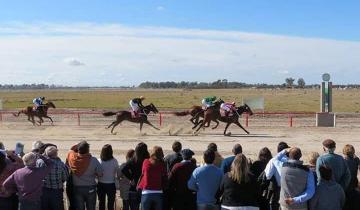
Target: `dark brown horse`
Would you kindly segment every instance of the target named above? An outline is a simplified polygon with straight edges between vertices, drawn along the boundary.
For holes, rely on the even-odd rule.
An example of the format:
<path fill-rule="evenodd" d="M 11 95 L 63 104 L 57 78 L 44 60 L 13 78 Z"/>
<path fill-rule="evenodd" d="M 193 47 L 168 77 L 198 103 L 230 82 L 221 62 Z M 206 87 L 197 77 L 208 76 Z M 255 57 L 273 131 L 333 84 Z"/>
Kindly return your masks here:
<path fill-rule="evenodd" d="M 226 133 L 227 130 L 230 125 L 234 123 L 235 124 L 241 128 L 248 134 L 251 134 L 240 124 L 239 119 L 242 113 L 248 113 L 249 115 L 253 115 L 253 113 L 250 107 L 246 104 L 243 105 L 236 108 L 232 116 L 223 116 L 221 115 L 219 110 L 212 110 L 210 109 L 205 112 L 205 114 L 204 118 L 202 122 L 199 122 L 199 126 L 200 125 L 196 131 L 196 132 L 200 130 L 202 128 L 209 127 L 210 122 L 213 121 L 217 124 L 211 129 L 215 129 L 219 126 L 219 121 L 227 123 L 226 124 L 223 135 L 228 136 L 232 134 L 230 133 Z"/>
<path fill-rule="evenodd" d="M 50 101 L 45 104 L 41 106 L 40 106 L 38 110 L 34 110 L 32 106 L 29 106 L 23 109 L 17 113 L 15 114 L 16 113 L 12 114 L 16 117 L 23 113 L 24 114 L 28 116 L 28 121 L 32 122 L 34 126 L 35 125 L 35 119 L 33 118 L 38 117 L 39 119 L 38 124 L 40 125 L 44 122 L 43 118 L 46 118 L 50 120 L 52 125 L 53 123 L 53 122 L 52 118 L 48 116 L 48 109 L 51 108 L 56 108 L 56 107 L 53 102 Z"/>
<path fill-rule="evenodd" d="M 155 129 L 157 130 L 161 130 L 160 129 L 151 124 L 148 120 L 148 119 L 147 115 L 151 112 L 156 113 L 154 114 L 158 113 L 158 111 L 156 107 L 151 103 L 143 108 L 141 112 L 139 117 L 133 117 L 131 112 L 129 111 L 108 112 L 103 113 L 103 116 L 111 116 L 116 115 L 116 120 L 111 123 L 107 128 L 108 128 L 112 127 L 111 132 L 112 134 L 114 129 L 117 125 L 119 125 L 124 120 L 135 123 L 139 123 L 140 125 L 140 130 L 141 132 L 144 123 L 149 125 Z"/>
<path fill-rule="evenodd" d="M 191 115 L 192 117 L 190 120 L 190 121 L 194 126 L 191 128 L 194 129 L 201 123 L 202 123 L 202 119 L 201 121 L 200 118 L 204 118 L 204 112 L 205 110 L 201 107 L 203 106 L 192 106 L 190 109 L 182 112 L 174 112 L 173 114 L 177 116 L 184 116 Z M 210 107 L 210 109 L 218 110 L 220 109 L 220 105 L 225 102 L 221 99 L 217 100 L 219 101 L 214 102 L 214 106 Z"/>

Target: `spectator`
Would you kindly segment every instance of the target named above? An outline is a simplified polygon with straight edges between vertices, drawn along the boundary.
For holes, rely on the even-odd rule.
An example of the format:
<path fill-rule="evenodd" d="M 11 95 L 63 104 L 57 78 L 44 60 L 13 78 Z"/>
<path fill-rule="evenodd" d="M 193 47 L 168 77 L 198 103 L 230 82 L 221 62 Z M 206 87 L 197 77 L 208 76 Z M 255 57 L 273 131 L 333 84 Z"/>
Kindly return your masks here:
<path fill-rule="evenodd" d="M 320 156 L 318 152 L 311 152 L 308 156 L 308 161 L 309 165 L 307 166 L 309 169 L 313 174 L 315 182 L 314 183 L 316 188 L 317 184 L 317 180 L 318 180 L 316 172 L 316 164 L 317 160 L 319 157 Z"/>
<path fill-rule="evenodd" d="M 32 144 L 32 152 L 36 153 L 40 153 L 40 151 L 41 147 L 45 144 L 41 141 L 34 141 Z"/>
<path fill-rule="evenodd" d="M 73 189 L 75 204 L 77 210 L 85 210 L 85 205 L 87 210 L 95 210 L 96 204 L 96 178 L 103 176 L 103 171 L 101 166 L 98 160 L 89 153 L 90 145 L 85 141 L 81 141 L 79 144 L 72 147 L 67 156 L 67 162 L 70 169 L 72 173 Z"/>
<path fill-rule="evenodd" d="M 355 150 L 353 146 L 348 144 L 344 146 L 343 151 L 345 162 L 346 162 L 350 172 L 351 176 L 351 178 L 350 183 L 345 191 L 346 195 L 346 202 L 343 210 L 360 209 L 360 205 L 359 201 L 360 193 L 356 189 L 358 186 L 358 182 L 357 175 L 359 167 L 360 167 L 359 162 L 359 158 L 355 156 Z"/>
<path fill-rule="evenodd" d="M 139 208 L 140 203 L 141 199 L 141 192 L 137 191 L 137 187 L 136 185 L 138 182 L 141 175 L 143 161 L 148 158 L 149 158 L 149 153 L 146 144 L 141 142 L 136 146 L 135 150 L 135 154 L 134 158 L 133 158 L 128 161 L 127 161 L 122 170 L 123 175 L 128 179 L 130 180 L 129 201 L 130 206 L 131 210 L 138 210 Z"/>
<path fill-rule="evenodd" d="M 251 173 L 257 178 L 261 180 L 263 177 L 265 168 L 268 162 L 272 159 L 272 155 L 270 151 L 267 147 L 265 147 L 260 150 L 258 157 L 258 160 L 251 164 L 250 169 Z M 270 201 L 268 198 L 268 191 L 269 184 L 266 180 L 266 186 L 261 186 L 261 194 L 260 198 L 259 205 L 260 210 L 268 210 L 270 207 Z"/>
<path fill-rule="evenodd" d="M 196 164 L 192 163 L 191 159 L 194 154 L 190 149 L 183 149 L 181 153 L 183 160 L 181 163 L 176 163 L 170 173 L 169 178 L 169 188 L 173 190 L 173 210 L 196 210 L 196 194 L 187 188 L 187 183 L 196 167 Z"/>
<path fill-rule="evenodd" d="M 340 185 L 335 182 L 332 178 L 332 170 L 331 168 L 324 165 L 321 165 L 319 168 L 320 176 L 320 180 L 319 184 L 316 189 L 316 192 L 313 198 L 311 199 L 310 204 L 310 210 L 341 210 L 344 205 L 345 201 L 345 195 L 344 191 Z"/>
<path fill-rule="evenodd" d="M 315 191 L 314 177 L 312 173 L 303 163 L 300 159 L 302 155 L 301 150 L 298 148 L 295 147 L 285 150 L 279 153 L 276 157 L 278 161 L 281 161 L 287 152 L 289 158 L 287 162 L 282 162 L 281 177 L 281 183 L 280 204 L 282 210 L 290 209 L 307 210 L 308 208 L 307 202 L 314 195 Z"/>
<path fill-rule="evenodd" d="M 188 188 L 197 192 L 197 210 L 217 210 L 220 208 L 217 204 L 218 199 L 217 194 L 223 176 L 223 172 L 217 167 L 213 164 L 215 159 L 215 151 L 209 149 L 204 152 L 204 159 L 205 165 L 195 169 L 188 183 Z"/>
<path fill-rule="evenodd" d="M 360 163 L 359 158 L 355 156 L 355 148 L 351 145 L 348 144 L 344 146 L 343 151 L 345 162 L 346 162 L 349 169 L 351 175 L 350 184 L 349 184 L 347 189 L 346 192 L 350 192 L 354 190 L 358 185 L 358 181 L 357 176 L 360 165 Z"/>
<path fill-rule="evenodd" d="M 158 146 L 155 146 L 152 151 L 149 159 L 144 160 L 142 170 L 141 178 L 139 182 L 138 188 L 142 190 L 142 194 L 141 201 L 142 210 L 163 210 L 163 192 L 167 184 L 167 173 L 165 164 L 163 160 L 164 156 L 162 148 Z"/>
<path fill-rule="evenodd" d="M 2 186 L 4 182 L 12 173 L 21 168 L 25 166 L 24 165 L 22 159 L 17 156 L 14 152 L 15 151 L 8 151 L 0 150 L 0 209 L 13 210 L 17 210 L 18 208 L 18 198 L 16 194 L 17 193 L 8 193 L 2 189 Z"/>
<path fill-rule="evenodd" d="M 49 174 L 45 178 L 43 190 L 43 194 L 41 199 L 42 203 L 42 210 L 64 210 L 63 195 L 64 183 L 68 178 L 69 175 L 67 166 L 64 164 L 58 156 L 58 152 L 57 147 L 51 146 L 46 148 L 45 153 L 47 157 L 49 157 L 53 164 Z"/>
<path fill-rule="evenodd" d="M 265 147 L 261 149 L 258 156 L 258 160 L 255 161 L 251 164 L 250 169 L 250 170 L 257 179 L 260 175 L 265 169 L 268 162 L 272 159 L 272 155 L 270 150 L 266 147 Z"/>
<path fill-rule="evenodd" d="M 210 150 L 214 151 L 215 155 L 215 159 L 213 163 L 213 165 L 214 165 L 220 168 L 223 160 L 225 159 L 218 153 L 218 149 L 216 144 L 214 143 L 210 143 L 208 146 L 208 150 Z"/>
<path fill-rule="evenodd" d="M 271 209 L 273 210 L 277 210 L 279 209 L 279 205 L 280 191 L 281 182 L 280 178 L 281 172 L 282 163 L 287 161 L 287 156 L 284 156 L 282 162 L 277 161 L 275 157 L 270 160 L 266 166 L 265 170 L 264 171 L 265 178 L 270 181 L 267 191 L 266 196 L 269 201 L 270 201 Z M 279 142 L 277 149 L 278 153 L 285 149 L 289 148 L 288 144 L 284 142 Z"/>
<path fill-rule="evenodd" d="M 104 145 L 101 151 L 100 159 L 100 163 L 103 170 L 103 176 L 99 177 L 98 181 L 97 192 L 98 190 L 99 206 L 99 210 L 105 210 L 105 205 L 106 195 L 108 199 L 107 202 L 108 206 L 108 210 L 114 210 L 115 198 L 116 192 L 115 179 L 118 167 L 119 167 L 118 162 L 113 156 L 113 153 L 112 146 L 108 144 Z"/>
<path fill-rule="evenodd" d="M 130 180 L 122 173 L 122 169 L 123 169 L 126 163 L 123 163 L 119 168 L 117 172 L 117 176 L 119 183 L 120 196 L 123 202 L 123 210 L 128 210 L 130 209 L 129 196 L 130 184 Z M 134 156 L 135 152 L 135 150 L 131 149 L 127 151 L 126 157 L 126 161 L 127 161 L 131 160 Z"/>
<path fill-rule="evenodd" d="M 220 194 L 222 194 L 221 210 L 232 210 L 245 209 L 258 210 L 259 205 L 258 201 L 260 196 L 260 188 L 257 182 L 257 178 L 250 172 L 249 164 L 246 156 L 242 154 L 237 154 L 232 164 L 231 171 L 223 176 L 222 182 L 220 186 Z"/>
<path fill-rule="evenodd" d="M 0 150 L 5 150 L 5 146 L 4 145 L 1 141 L 0 143 Z"/>
<path fill-rule="evenodd" d="M 316 169 L 318 180 L 319 182 L 320 174 L 319 168 L 321 165 L 325 165 L 331 168 L 333 172 L 333 177 L 337 183 L 338 183 L 343 187 L 344 191 L 346 190 L 350 183 L 351 179 L 351 175 L 348 167 L 344 159 L 344 158 L 339 155 L 335 154 L 336 144 L 333 140 L 329 139 L 323 141 L 323 149 L 325 153 L 318 158 L 316 165 Z"/>
<path fill-rule="evenodd" d="M 41 198 L 44 178 L 48 175 L 53 165 L 52 161 L 45 157 L 32 152 L 24 155 L 23 160 L 25 167 L 17 170 L 4 181 L 3 186 L 6 192 L 11 194 L 17 192 L 19 199 L 19 210 L 37 210 L 41 209 Z M 36 163 L 38 158 L 42 159 L 45 162 L 44 167 L 36 167 Z"/>
<path fill-rule="evenodd" d="M 229 157 L 224 159 L 221 164 L 221 167 L 220 167 L 224 174 L 225 174 L 231 170 L 231 167 L 232 163 L 236 156 L 237 155 L 242 153 L 242 146 L 239 144 L 235 144 L 232 150 L 233 156 L 231 156 Z"/>
<path fill-rule="evenodd" d="M 182 157 L 180 153 L 182 149 L 182 144 L 180 142 L 176 141 L 175 141 L 172 146 L 173 153 L 166 156 L 164 159 L 167 169 L 168 174 L 172 169 L 175 164 L 180 162 L 182 161 Z"/>

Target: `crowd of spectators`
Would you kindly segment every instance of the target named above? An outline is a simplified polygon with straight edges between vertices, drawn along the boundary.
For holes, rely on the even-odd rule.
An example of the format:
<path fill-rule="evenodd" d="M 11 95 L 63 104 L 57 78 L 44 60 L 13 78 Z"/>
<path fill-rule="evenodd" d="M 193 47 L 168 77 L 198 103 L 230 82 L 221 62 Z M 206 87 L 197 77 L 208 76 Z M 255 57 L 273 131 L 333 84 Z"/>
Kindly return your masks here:
<path fill-rule="evenodd" d="M 198 161 L 193 157 L 195 153 L 189 148 L 184 149 L 179 141 L 174 142 L 172 148 L 173 152 L 165 156 L 162 147 L 156 145 L 150 149 L 142 142 L 126 152 L 126 161 L 120 165 L 113 155 L 113 147 L 109 144 L 103 145 L 99 158 L 92 156 L 90 146 L 85 140 L 71 147 L 64 162 L 58 156 L 58 150 L 56 145 L 39 141 L 33 143 L 31 152 L 24 154 L 20 148 L 25 146 L 18 143 L 15 150 L 7 149 L 0 141 L 0 210 L 11 210 L 73 210 L 95 210 L 97 206 L 99 210 L 115 210 L 117 188 L 120 195 L 122 210 L 270 210 L 342 210 L 360 210 L 358 174 L 360 163 L 353 146 L 348 144 L 343 149 L 343 155 L 335 154 L 336 144 L 331 138 L 322 142 L 323 154 L 315 152 L 309 153 L 304 163 L 301 149 L 283 142 L 278 143 L 277 153 L 273 156 L 270 150 L 266 147 L 260 149 L 257 160 L 251 160 L 244 154 L 241 144 L 235 144 L 232 150 L 233 155 L 225 158 L 221 156 L 215 143 L 210 143 L 202 155 L 202 159 Z"/>

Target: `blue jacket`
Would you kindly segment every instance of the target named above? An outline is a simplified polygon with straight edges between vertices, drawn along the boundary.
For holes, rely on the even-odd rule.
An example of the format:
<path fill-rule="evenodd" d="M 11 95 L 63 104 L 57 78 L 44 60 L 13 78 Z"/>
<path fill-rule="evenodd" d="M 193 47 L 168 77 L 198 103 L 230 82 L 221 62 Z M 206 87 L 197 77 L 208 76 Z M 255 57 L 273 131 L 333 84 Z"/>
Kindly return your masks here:
<path fill-rule="evenodd" d="M 321 165 L 326 165 L 332 168 L 333 175 L 333 179 L 339 184 L 341 185 L 344 190 L 346 190 L 349 184 L 350 184 L 351 176 L 349 169 L 343 157 L 339 155 L 332 153 L 326 153 L 322 155 L 317 159 L 316 167 L 316 171 L 318 179 L 318 182 L 320 182 L 320 174 L 319 169 Z"/>
<path fill-rule="evenodd" d="M 221 166 L 222 167 L 220 167 L 224 174 L 227 174 L 225 173 L 230 172 L 231 168 L 231 166 L 235 158 L 235 156 L 231 156 L 231 157 L 226 158 L 222 161 Z"/>
<path fill-rule="evenodd" d="M 208 164 L 205 165 L 195 169 L 189 181 L 188 182 L 188 188 L 197 192 L 197 203 L 200 204 L 216 204 L 217 199 L 216 195 L 218 191 L 222 180 L 223 174 L 223 173 L 219 168 L 212 164 L 208 165 Z"/>

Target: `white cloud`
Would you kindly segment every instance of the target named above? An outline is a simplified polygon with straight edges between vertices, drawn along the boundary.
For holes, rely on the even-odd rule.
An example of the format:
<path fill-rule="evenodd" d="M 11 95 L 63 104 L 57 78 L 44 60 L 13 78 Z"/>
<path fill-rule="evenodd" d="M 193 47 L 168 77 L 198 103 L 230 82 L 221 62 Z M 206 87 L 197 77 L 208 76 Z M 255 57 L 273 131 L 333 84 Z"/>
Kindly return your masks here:
<path fill-rule="evenodd" d="M 157 9 L 159 11 L 164 11 L 165 9 L 166 8 L 162 6 L 158 6 Z"/>
<path fill-rule="evenodd" d="M 78 59 L 76 58 L 65 58 L 64 61 L 65 63 L 71 66 L 82 66 L 86 64 L 82 62 Z"/>
<path fill-rule="evenodd" d="M 294 37 L 233 31 L 225 31 L 155 27 L 133 27 L 115 24 L 72 23 L 66 24 L 44 23 L 32 24 L 13 23 L 0 25 L 0 76 L 0 83 L 39 83 L 43 82 L 68 85 L 135 85 L 143 81 L 185 80 L 210 81 L 221 78 L 252 83 L 264 82 L 271 83 L 283 83 L 286 76 L 297 78 L 302 76 L 308 84 L 321 82 L 321 73 L 330 72 L 335 83 L 360 83 L 358 76 L 360 61 L 360 43 L 323 39 Z M 81 66 L 75 72 L 73 66 Z"/>

